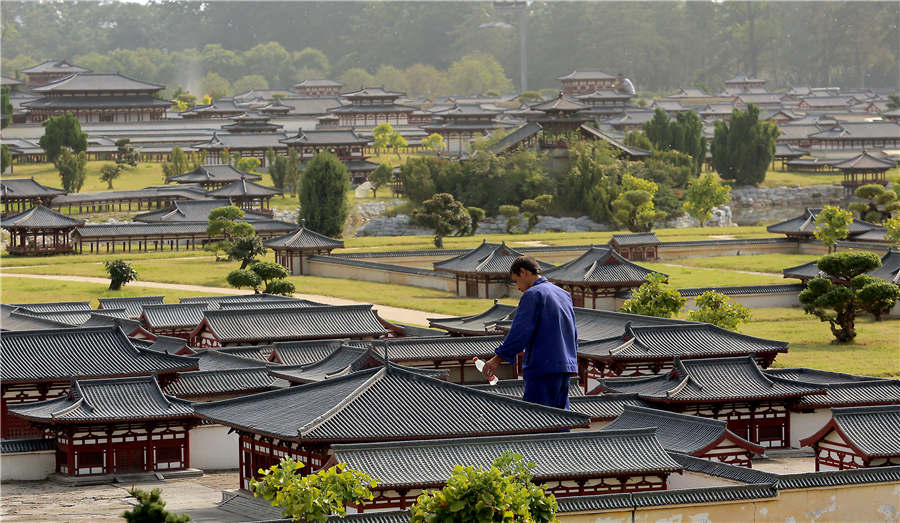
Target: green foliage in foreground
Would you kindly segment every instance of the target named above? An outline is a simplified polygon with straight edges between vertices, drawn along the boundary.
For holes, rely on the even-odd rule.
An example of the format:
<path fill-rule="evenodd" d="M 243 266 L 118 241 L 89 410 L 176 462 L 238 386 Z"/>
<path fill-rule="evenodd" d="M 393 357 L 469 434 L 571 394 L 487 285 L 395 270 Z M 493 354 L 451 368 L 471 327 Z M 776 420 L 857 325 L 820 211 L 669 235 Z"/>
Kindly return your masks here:
<path fill-rule="evenodd" d="M 818 226 L 814 232 L 814 236 L 821 241 L 828 249 L 828 253 L 832 252 L 837 241 L 847 238 L 849 234 L 849 227 L 853 221 L 853 217 L 851 212 L 838 207 L 829 205 L 824 207 L 820 212 L 815 221 Z"/>
<path fill-rule="evenodd" d="M 325 522 L 331 514 L 345 516 L 347 504 L 357 504 L 374 498 L 370 489 L 378 486 L 378 481 L 363 473 L 348 468 L 345 462 L 312 474 L 301 475 L 299 470 L 306 465 L 295 460 L 282 458 L 279 465 L 274 465 L 268 469 L 260 469 L 261 480 L 251 479 L 250 487 L 254 495 L 270 501 L 271 505 L 281 507 L 283 516 L 302 522 Z"/>
<path fill-rule="evenodd" d="M 775 153 L 776 139 L 780 132 L 775 122 L 759 120 L 759 107 L 749 103 L 745 111 L 738 108 L 734 109 L 729 121 L 717 121 L 715 125 L 715 133 L 711 144 L 712 164 L 722 179 L 734 181 L 736 185 L 757 185 L 764 181 L 768 167 L 771 163 Z"/>
<path fill-rule="evenodd" d="M 621 312 L 666 318 L 671 318 L 684 308 L 686 300 L 677 290 L 669 288 L 666 284 L 666 276 L 659 273 L 651 273 L 646 276 L 647 282 L 632 292 L 632 297 L 624 303 Z"/>
<path fill-rule="evenodd" d="M 322 151 L 313 158 L 303 173 L 300 184 L 300 219 L 305 221 L 305 226 L 326 236 L 337 237 L 341 236 L 349 213 L 347 193 L 349 186 L 349 172 L 344 164 L 330 152 Z"/>
<path fill-rule="evenodd" d="M 130 495 L 137 499 L 140 502 L 132 510 L 123 512 L 121 515 L 128 523 L 184 523 L 191 521 L 191 517 L 185 514 L 175 514 L 168 512 L 165 508 L 166 503 L 162 499 L 158 488 L 149 492 L 133 488 L 128 491 Z"/>
<path fill-rule="evenodd" d="M 733 331 L 737 331 L 738 325 L 747 322 L 751 317 L 751 311 L 746 307 L 732 300 L 724 294 L 713 291 L 708 291 L 695 298 L 697 310 L 689 312 L 689 320 L 709 323 Z"/>
<path fill-rule="evenodd" d="M 489 469 L 456 466 L 443 489 L 428 491 L 420 495 L 411 510 L 411 523 L 424 523 L 465 521 L 490 522 L 548 522 L 556 520 L 557 503 L 555 497 L 533 483 L 531 470 L 535 467 L 534 463 L 524 461 L 522 456 L 507 451 L 497 458 Z"/>
<path fill-rule="evenodd" d="M 134 268 L 128 263 L 120 259 L 121 260 L 109 261 L 104 262 L 105 269 L 109 276 L 110 280 L 109 290 L 118 290 L 127 283 L 136 280 L 138 275 Z"/>

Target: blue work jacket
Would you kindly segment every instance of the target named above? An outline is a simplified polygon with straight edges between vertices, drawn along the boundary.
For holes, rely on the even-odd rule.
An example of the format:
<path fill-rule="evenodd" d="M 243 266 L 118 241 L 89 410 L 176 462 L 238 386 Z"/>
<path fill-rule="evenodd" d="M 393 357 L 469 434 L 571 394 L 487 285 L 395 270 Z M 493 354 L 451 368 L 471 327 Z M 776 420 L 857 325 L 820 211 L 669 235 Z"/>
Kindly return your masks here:
<path fill-rule="evenodd" d="M 577 332 L 572 302 L 570 294 L 551 283 L 545 277 L 540 277 L 521 297 L 509 332 L 501 346 L 496 349 L 495 353 L 513 365 L 518 354 L 524 350 L 523 375 L 526 379 L 554 373 L 577 373 Z"/>

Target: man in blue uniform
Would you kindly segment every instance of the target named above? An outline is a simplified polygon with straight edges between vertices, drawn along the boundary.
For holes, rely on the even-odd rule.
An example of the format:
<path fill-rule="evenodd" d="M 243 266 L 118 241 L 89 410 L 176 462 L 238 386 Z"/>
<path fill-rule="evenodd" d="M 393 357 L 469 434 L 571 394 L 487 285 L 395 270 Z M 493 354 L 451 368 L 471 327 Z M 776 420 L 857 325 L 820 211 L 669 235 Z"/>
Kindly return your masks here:
<path fill-rule="evenodd" d="M 577 373 L 577 333 L 571 295 L 540 275 L 541 269 L 536 260 L 528 256 L 521 256 L 514 261 L 510 269 L 510 276 L 522 293 L 510 330 L 501 346 L 495 350 L 496 356 L 486 362 L 483 372 L 485 376 L 491 376 L 503 360 L 515 365 L 516 356 L 524 350 L 524 358 L 522 370 L 525 386 L 523 400 L 548 406 L 569 409 L 568 389 L 570 376 Z"/>

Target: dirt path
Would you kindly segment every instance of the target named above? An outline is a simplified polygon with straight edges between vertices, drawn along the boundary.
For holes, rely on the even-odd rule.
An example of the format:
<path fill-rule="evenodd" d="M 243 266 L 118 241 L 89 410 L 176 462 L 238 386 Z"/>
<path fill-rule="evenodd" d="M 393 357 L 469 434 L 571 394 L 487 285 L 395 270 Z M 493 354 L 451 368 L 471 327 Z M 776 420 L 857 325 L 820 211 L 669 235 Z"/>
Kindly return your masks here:
<path fill-rule="evenodd" d="M 428 325 L 427 318 L 444 318 L 449 316 L 436 313 L 390 306 L 376 303 L 374 307 L 378 312 L 380 316 L 387 320 L 424 326 Z M 244 290 L 230 288 L 143 281 L 129 283 L 128 287 L 141 287 L 204 293 L 236 295 L 247 294 Z M 79 282 L 105 284 L 109 282 L 108 278 L 76 276 L 44 275 L 17 273 L 2 271 L 0 276 Z M 333 305 L 349 305 L 367 303 L 352 300 L 320 295 L 296 293 L 293 297 Z"/>

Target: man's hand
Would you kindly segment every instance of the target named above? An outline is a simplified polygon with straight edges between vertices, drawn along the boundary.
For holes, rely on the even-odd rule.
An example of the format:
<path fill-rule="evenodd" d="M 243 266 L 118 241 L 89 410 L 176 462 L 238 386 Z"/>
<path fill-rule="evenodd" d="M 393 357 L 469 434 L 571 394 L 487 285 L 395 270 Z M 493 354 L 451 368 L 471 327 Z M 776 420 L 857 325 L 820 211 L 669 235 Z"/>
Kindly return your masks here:
<path fill-rule="evenodd" d="M 496 374 L 496 369 L 502 364 L 503 360 L 500 356 L 495 356 L 487 361 L 482 371 L 483 376 L 487 379 Z"/>

